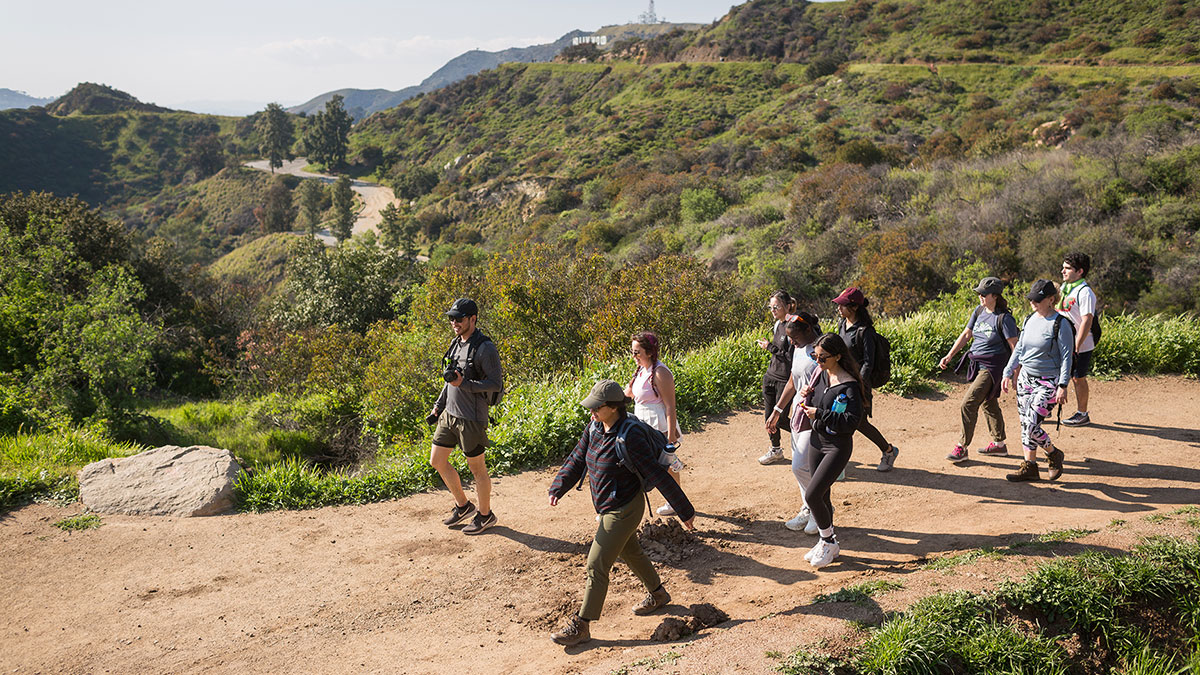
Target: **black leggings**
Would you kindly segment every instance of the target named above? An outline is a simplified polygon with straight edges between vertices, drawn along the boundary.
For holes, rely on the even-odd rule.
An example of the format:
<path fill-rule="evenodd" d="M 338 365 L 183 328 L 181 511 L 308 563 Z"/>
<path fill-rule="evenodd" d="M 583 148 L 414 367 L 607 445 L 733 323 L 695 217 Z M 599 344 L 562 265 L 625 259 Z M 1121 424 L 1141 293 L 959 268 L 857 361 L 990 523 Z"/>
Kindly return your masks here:
<path fill-rule="evenodd" d="M 769 379 L 763 379 L 763 396 L 765 408 L 764 418 L 768 420 L 773 413 L 779 399 L 779 395 L 786 385 L 786 381 L 777 381 Z M 790 403 L 783 407 L 783 411 L 779 416 L 778 424 L 775 432 L 769 434 L 772 447 L 780 447 L 781 437 L 781 430 L 790 432 Z"/>
<path fill-rule="evenodd" d="M 882 453 L 887 453 L 891 446 L 879 430 L 871 423 L 868 416 L 870 412 L 870 406 L 865 406 L 858 423 L 857 430 L 878 447 Z"/>
<path fill-rule="evenodd" d="M 812 476 L 805 496 L 805 500 L 819 528 L 827 529 L 833 526 L 833 508 L 831 500 L 831 489 L 833 484 L 849 462 L 852 452 L 852 442 L 850 437 L 844 437 L 841 448 L 825 437 L 818 437 L 815 432 L 812 437 L 812 445 L 808 454 L 809 466 Z"/>

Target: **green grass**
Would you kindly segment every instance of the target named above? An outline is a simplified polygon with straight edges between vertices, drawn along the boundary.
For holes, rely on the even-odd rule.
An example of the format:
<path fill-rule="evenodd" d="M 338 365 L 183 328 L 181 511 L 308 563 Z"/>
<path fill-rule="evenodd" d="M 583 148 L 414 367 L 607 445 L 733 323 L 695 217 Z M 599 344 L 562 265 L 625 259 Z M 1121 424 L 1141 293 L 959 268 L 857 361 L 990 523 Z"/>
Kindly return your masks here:
<path fill-rule="evenodd" d="M 124 457 L 142 451 L 143 447 L 129 443 L 118 443 L 106 439 L 99 433 L 83 430 L 0 436 L 0 509 L 9 508 L 40 499 L 74 500 L 78 494 L 76 472 L 87 464 L 109 457 Z"/>
<path fill-rule="evenodd" d="M 830 603 L 845 603 L 866 604 L 870 598 L 888 593 L 903 588 L 903 583 L 881 579 L 843 588 L 831 594 L 819 594 L 813 599 L 813 604 Z"/>
<path fill-rule="evenodd" d="M 1143 520 L 1150 523 L 1160 523 L 1165 522 L 1169 520 L 1168 516 L 1164 514 L 1154 513 L 1156 514 L 1151 514 L 1144 517 Z"/>
<path fill-rule="evenodd" d="M 1094 533 L 1099 531 L 1092 529 L 1065 529 L 1052 531 L 1035 537 L 1037 542 L 1049 543 L 1073 541 Z"/>
<path fill-rule="evenodd" d="M 1003 557 L 1003 552 L 990 548 L 980 548 L 939 557 L 921 566 L 922 570 L 946 570 L 983 560 L 995 560 Z"/>
<path fill-rule="evenodd" d="M 322 446 L 314 437 L 312 431 L 297 427 L 291 409 L 297 407 L 297 402 L 289 401 L 277 394 L 253 400 L 212 401 L 151 408 L 146 413 L 159 421 L 165 429 L 166 441 L 179 446 L 206 445 L 229 450 L 246 463 L 252 465 L 270 465 L 296 458 L 308 458 L 318 453 Z"/>
<path fill-rule="evenodd" d="M 1200 507 L 1193 505 L 1188 505 L 1179 508 L 1171 512 L 1173 515 L 1194 514 L 1200 514 Z"/>
<path fill-rule="evenodd" d="M 103 524 L 100 516 L 96 514 L 82 514 L 66 518 L 53 523 L 53 526 L 68 532 L 80 531 L 99 528 Z"/>

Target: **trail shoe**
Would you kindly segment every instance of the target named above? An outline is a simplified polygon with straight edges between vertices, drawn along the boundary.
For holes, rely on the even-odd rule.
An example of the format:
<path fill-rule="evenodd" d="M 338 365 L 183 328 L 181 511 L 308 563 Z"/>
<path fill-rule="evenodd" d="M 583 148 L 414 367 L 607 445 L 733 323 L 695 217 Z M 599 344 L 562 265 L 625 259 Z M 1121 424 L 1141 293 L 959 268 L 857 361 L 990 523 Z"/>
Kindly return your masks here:
<path fill-rule="evenodd" d="M 810 562 L 820 555 L 821 551 L 825 545 L 824 539 L 818 539 L 817 543 L 807 552 L 803 556 L 805 560 Z"/>
<path fill-rule="evenodd" d="M 668 504 L 664 504 L 656 509 L 656 513 L 661 516 L 667 517 L 676 515 L 675 510 Z"/>
<path fill-rule="evenodd" d="M 968 451 L 961 445 L 956 445 L 952 451 L 946 456 L 946 459 L 955 463 L 961 462 L 968 459 Z"/>
<path fill-rule="evenodd" d="M 476 513 L 476 507 L 472 502 L 468 501 L 464 506 L 455 506 L 447 517 L 442 521 L 446 526 L 451 527 L 459 524 L 472 515 Z"/>
<path fill-rule="evenodd" d="M 1031 461 L 1025 460 L 1020 465 L 1016 472 L 1012 473 L 1006 475 L 1006 479 L 1013 482 L 1030 481 L 1040 480 L 1040 476 L 1038 467 L 1036 463 Z"/>
<path fill-rule="evenodd" d="M 786 461 L 781 447 L 771 447 L 766 453 L 758 458 L 758 462 L 763 465 L 767 465 L 779 463 Z"/>
<path fill-rule="evenodd" d="M 794 531 L 802 531 L 805 529 L 810 518 L 810 512 L 808 507 L 804 507 L 791 519 L 787 520 L 784 524 L 787 529 Z"/>
<path fill-rule="evenodd" d="M 888 452 L 882 453 L 881 459 L 879 464 L 877 467 L 877 471 L 882 472 L 889 472 L 893 469 L 895 461 L 898 455 L 899 450 L 895 445 L 890 445 Z"/>
<path fill-rule="evenodd" d="M 574 646 L 590 640 L 590 632 L 589 623 L 577 615 L 572 615 L 560 631 L 551 634 L 551 638 L 555 643 L 566 646 Z"/>
<path fill-rule="evenodd" d="M 1048 479 L 1052 481 L 1057 479 L 1061 476 L 1063 469 L 1064 452 L 1056 448 L 1052 448 L 1047 454 L 1049 470 L 1048 471 Z"/>
<path fill-rule="evenodd" d="M 474 517 L 473 521 L 462 530 L 464 534 L 471 535 L 479 534 L 491 527 L 497 524 L 498 520 L 494 511 L 485 516 L 477 512 Z"/>
<path fill-rule="evenodd" d="M 830 542 L 823 539 L 820 542 L 821 548 L 819 552 L 813 555 L 810 561 L 811 566 L 818 569 L 828 565 L 836 559 L 840 552 L 840 546 L 836 541 Z"/>
<path fill-rule="evenodd" d="M 1062 424 L 1068 426 L 1085 426 L 1090 424 L 1090 418 L 1089 413 L 1077 411 L 1069 418 L 1062 420 Z"/>
<path fill-rule="evenodd" d="M 809 535 L 815 535 L 819 533 L 819 528 L 816 522 L 814 517 L 810 514 L 808 521 L 804 529 L 804 532 Z"/>
<path fill-rule="evenodd" d="M 1003 442 L 992 442 L 984 448 L 978 450 L 979 453 L 983 455 L 1000 456 L 1005 456 L 1008 454 L 1006 444 Z"/>
<path fill-rule="evenodd" d="M 662 584 L 655 591 L 648 593 L 645 598 L 633 607 L 633 613 L 637 615 L 646 615 L 651 613 L 666 605 L 670 602 L 671 597 Z"/>

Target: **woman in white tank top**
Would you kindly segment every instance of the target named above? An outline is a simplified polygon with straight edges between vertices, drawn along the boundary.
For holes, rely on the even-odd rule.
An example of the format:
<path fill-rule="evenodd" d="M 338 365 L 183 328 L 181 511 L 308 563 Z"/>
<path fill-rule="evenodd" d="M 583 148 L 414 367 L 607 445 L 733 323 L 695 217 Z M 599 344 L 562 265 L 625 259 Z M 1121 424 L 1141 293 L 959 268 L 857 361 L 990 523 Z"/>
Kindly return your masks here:
<path fill-rule="evenodd" d="M 669 443 L 679 446 L 681 433 L 676 413 L 675 384 L 672 371 L 659 360 L 660 346 L 658 338 L 654 333 L 646 331 L 634 335 L 631 342 L 631 353 L 637 365 L 634 375 L 625 389 L 626 396 L 634 400 L 634 416 L 666 435 Z M 668 504 L 657 508 L 658 515 L 668 516 L 675 514 Z M 672 477 L 679 483 L 681 465 L 669 468 Z"/>

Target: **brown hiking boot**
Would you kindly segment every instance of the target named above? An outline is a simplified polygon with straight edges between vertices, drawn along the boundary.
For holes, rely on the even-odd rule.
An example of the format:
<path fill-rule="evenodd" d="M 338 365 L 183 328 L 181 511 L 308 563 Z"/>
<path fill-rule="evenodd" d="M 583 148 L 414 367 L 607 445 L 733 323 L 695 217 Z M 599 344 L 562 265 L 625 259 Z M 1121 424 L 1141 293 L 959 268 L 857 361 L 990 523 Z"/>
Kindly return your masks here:
<path fill-rule="evenodd" d="M 1048 479 L 1052 481 L 1058 479 L 1062 473 L 1063 469 L 1064 452 L 1056 448 L 1052 448 L 1047 454 L 1049 470 L 1048 473 Z"/>
<path fill-rule="evenodd" d="M 576 614 L 570 617 L 567 622 L 561 630 L 551 634 L 551 638 L 555 643 L 566 646 L 574 646 L 590 640 L 590 634 L 589 623 Z"/>
<path fill-rule="evenodd" d="M 1006 479 L 1014 482 L 1039 480 L 1040 476 L 1038 467 L 1036 463 L 1031 461 L 1025 460 L 1020 465 L 1016 472 L 1012 473 L 1006 475 Z"/>
<path fill-rule="evenodd" d="M 666 605 L 670 602 L 671 596 L 666 590 L 664 586 L 660 585 L 658 589 L 650 593 L 640 602 L 633 607 L 633 612 L 638 615 L 647 615 Z"/>

